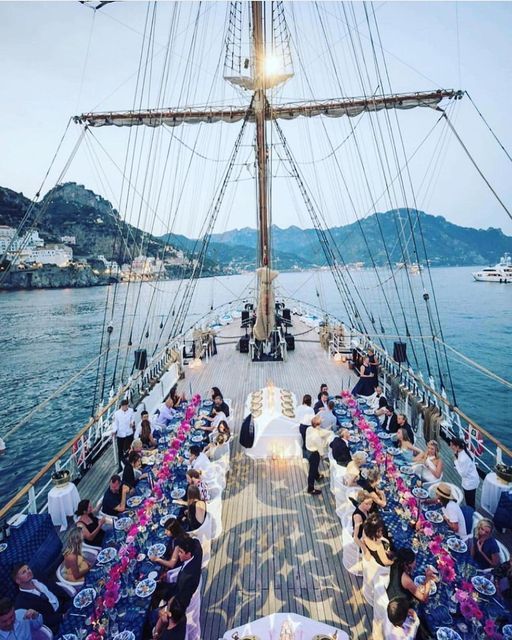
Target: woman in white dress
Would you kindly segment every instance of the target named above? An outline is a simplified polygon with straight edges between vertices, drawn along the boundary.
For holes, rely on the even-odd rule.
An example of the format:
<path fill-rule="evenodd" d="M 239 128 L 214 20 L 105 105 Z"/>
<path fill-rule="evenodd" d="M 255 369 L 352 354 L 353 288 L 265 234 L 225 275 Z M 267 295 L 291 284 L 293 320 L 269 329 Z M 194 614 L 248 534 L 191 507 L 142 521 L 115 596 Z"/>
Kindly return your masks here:
<path fill-rule="evenodd" d="M 417 465 L 415 468 L 415 473 L 420 476 L 423 482 L 432 483 L 436 482 L 442 479 L 443 471 L 443 462 L 440 456 L 440 451 L 439 444 L 434 440 L 430 440 L 427 444 L 426 450 L 415 457 L 413 462 Z"/>

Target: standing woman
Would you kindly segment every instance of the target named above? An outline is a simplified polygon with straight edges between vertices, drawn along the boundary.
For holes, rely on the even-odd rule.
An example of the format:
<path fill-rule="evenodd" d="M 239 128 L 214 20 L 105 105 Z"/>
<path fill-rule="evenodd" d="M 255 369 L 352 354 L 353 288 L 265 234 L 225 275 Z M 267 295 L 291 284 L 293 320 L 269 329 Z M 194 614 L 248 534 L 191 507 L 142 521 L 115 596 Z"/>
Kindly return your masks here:
<path fill-rule="evenodd" d="M 360 379 L 352 390 L 353 395 L 371 396 L 375 391 L 374 376 L 370 362 L 369 357 L 365 355 L 360 370 Z"/>
<path fill-rule="evenodd" d="M 464 494 L 466 504 L 474 509 L 476 504 L 476 491 L 479 485 L 479 475 L 474 461 L 467 451 L 464 441 L 459 438 L 453 438 L 450 444 L 451 449 L 454 454 L 454 465 L 461 478 L 461 483 Z"/>
<path fill-rule="evenodd" d="M 362 549 L 362 544 L 363 526 L 373 506 L 373 499 L 369 493 L 363 490 L 361 490 L 357 495 L 357 506 L 352 514 L 353 536 L 354 542 Z"/>
<path fill-rule="evenodd" d="M 375 354 L 375 350 L 372 348 L 368 348 L 368 356 L 372 374 L 374 378 L 373 383 L 374 388 L 378 386 L 378 379 L 379 361 Z"/>

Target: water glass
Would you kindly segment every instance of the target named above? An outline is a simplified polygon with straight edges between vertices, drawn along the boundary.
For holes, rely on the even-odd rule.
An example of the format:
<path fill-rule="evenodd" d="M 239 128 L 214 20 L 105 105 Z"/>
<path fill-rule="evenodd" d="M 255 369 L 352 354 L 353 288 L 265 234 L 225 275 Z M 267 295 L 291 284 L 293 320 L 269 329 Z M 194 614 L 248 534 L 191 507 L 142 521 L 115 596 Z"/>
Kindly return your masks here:
<path fill-rule="evenodd" d="M 408 526 L 407 522 L 403 519 L 401 521 L 401 527 L 403 532 L 406 532 L 408 530 Z"/>

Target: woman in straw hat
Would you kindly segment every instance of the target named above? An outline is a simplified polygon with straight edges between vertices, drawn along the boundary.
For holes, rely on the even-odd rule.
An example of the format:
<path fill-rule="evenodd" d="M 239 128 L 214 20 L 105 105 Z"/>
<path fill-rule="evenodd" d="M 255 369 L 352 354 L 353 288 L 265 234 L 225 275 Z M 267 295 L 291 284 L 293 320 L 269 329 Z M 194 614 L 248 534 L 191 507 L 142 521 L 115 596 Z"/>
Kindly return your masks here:
<path fill-rule="evenodd" d="M 467 534 L 466 526 L 464 516 L 460 506 L 456 503 L 449 484 L 447 484 L 442 482 L 435 488 L 436 496 L 443 506 L 442 510 L 444 518 L 450 529 L 460 537 L 465 538 Z"/>

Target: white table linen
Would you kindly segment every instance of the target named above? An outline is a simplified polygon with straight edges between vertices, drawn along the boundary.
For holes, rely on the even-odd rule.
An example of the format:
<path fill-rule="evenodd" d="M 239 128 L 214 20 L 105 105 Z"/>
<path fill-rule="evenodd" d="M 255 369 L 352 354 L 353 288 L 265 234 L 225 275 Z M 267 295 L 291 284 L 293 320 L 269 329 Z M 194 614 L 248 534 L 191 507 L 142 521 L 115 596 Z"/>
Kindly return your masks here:
<path fill-rule="evenodd" d="M 80 495 L 75 485 L 71 482 L 62 487 L 53 487 L 48 494 L 48 512 L 52 520 L 53 526 L 60 526 L 61 531 L 66 530 L 68 525 L 67 520 L 67 516 L 73 516 L 78 506 L 80 499 Z"/>
<path fill-rule="evenodd" d="M 317 621 L 292 613 L 276 613 L 269 616 L 262 618 L 256 620 L 228 631 L 223 635 L 223 640 L 232 640 L 234 634 L 238 634 L 240 638 L 250 635 L 258 636 L 262 640 L 279 640 L 280 631 L 284 622 L 288 621 L 295 635 L 295 640 L 311 640 L 316 634 L 324 634 L 330 636 L 337 632 L 337 640 L 348 640 L 348 635 L 343 631 Z"/>
<path fill-rule="evenodd" d="M 506 491 L 512 491 L 512 483 L 506 483 L 497 476 L 495 472 L 487 474 L 483 482 L 481 496 L 481 507 L 493 515 L 495 514 L 502 493 Z"/>

